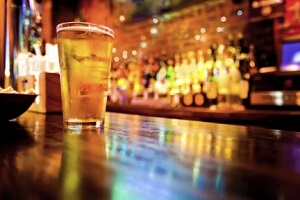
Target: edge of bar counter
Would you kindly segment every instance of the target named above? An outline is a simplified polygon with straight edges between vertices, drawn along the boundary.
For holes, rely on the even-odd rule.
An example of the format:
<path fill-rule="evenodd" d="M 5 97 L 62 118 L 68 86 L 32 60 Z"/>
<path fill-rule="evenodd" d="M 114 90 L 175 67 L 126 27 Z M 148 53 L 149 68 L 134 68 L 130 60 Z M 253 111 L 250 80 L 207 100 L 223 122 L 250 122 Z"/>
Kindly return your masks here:
<path fill-rule="evenodd" d="M 293 131 L 300 131 L 299 123 L 300 117 L 300 111 L 288 110 L 255 109 L 235 110 L 230 110 L 212 109 L 196 107 L 173 107 L 166 105 L 157 105 L 152 104 L 144 105 L 138 105 L 122 104 L 124 105 L 109 103 L 108 102 L 107 109 L 108 112 L 113 112 L 129 114 L 135 114 L 147 116 L 157 117 L 174 118 L 186 120 L 192 120 L 209 122 L 214 123 L 219 123 L 252 126 Z"/>

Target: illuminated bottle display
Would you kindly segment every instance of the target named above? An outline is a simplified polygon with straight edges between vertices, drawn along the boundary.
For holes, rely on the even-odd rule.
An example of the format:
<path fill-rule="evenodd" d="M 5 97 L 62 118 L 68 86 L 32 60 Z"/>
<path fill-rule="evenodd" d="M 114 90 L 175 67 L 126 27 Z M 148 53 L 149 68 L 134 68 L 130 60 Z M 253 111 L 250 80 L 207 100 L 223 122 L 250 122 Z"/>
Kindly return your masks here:
<path fill-rule="evenodd" d="M 184 47 L 173 52 L 150 52 L 149 55 L 145 55 L 141 58 L 147 58 L 145 62 L 139 69 L 141 72 L 140 84 L 142 88 L 135 97 L 140 98 L 143 92 L 146 94 L 144 100 L 151 100 L 152 97 L 156 100 L 166 100 L 170 102 L 171 107 L 182 106 L 209 107 L 213 109 L 239 109 L 249 104 L 250 89 L 250 79 L 251 75 L 257 73 L 257 69 L 255 59 L 253 45 L 247 46 L 242 33 L 229 33 L 225 43 L 220 43 L 212 42 L 209 48 L 203 46 L 196 50 L 192 48 L 183 46 Z M 224 42 L 221 40 L 215 40 L 218 42 Z"/>

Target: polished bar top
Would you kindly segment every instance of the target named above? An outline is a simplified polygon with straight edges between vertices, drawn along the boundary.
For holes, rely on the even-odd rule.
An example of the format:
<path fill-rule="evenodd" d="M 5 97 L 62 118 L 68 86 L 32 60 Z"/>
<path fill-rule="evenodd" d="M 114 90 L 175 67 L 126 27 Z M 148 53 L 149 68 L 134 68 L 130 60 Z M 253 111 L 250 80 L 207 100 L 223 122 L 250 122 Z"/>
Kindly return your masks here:
<path fill-rule="evenodd" d="M 0 124 L 0 199 L 75 199 L 152 200 L 166 199 L 170 200 L 209 199 L 270 199 L 275 200 L 300 199 L 300 132 L 296 132 L 262 128 L 251 126 L 243 126 L 187 120 L 114 113 L 107 112 L 105 126 L 102 131 L 87 131 L 79 132 L 62 130 L 62 115 L 49 115 L 27 112 L 16 120 Z"/>
<path fill-rule="evenodd" d="M 183 119 L 194 120 L 198 120 L 210 122 L 214 122 L 232 124 L 254 125 L 262 127 L 273 128 L 285 130 L 300 131 L 299 121 L 300 117 L 300 112 L 299 108 L 295 109 L 276 108 L 247 108 L 243 110 L 219 109 L 212 109 L 200 107 L 183 107 L 185 106 L 172 107 L 166 103 L 162 103 L 158 100 L 154 100 L 150 101 L 145 101 L 137 103 L 131 104 L 116 104 L 108 103 L 107 108 L 108 111 L 121 113 L 160 117 Z"/>

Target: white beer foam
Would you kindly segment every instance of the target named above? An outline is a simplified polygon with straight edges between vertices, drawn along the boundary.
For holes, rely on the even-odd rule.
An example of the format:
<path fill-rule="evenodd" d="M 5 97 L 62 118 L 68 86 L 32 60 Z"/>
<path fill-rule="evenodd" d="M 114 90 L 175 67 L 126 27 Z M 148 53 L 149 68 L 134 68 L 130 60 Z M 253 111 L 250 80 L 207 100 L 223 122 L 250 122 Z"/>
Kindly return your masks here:
<path fill-rule="evenodd" d="M 73 23 L 68 23 L 70 24 L 74 24 L 74 26 L 60 27 L 63 25 L 59 25 L 56 27 L 57 33 L 61 31 L 67 30 L 80 31 L 85 31 L 96 32 L 110 35 L 113 39 L 114 37 L 114 31 L 108 27 L 101 25 L 92 24 L 89 26 L 76 26 L 76 24 L 80 25 L 80 23 L 75 22 Z"/>

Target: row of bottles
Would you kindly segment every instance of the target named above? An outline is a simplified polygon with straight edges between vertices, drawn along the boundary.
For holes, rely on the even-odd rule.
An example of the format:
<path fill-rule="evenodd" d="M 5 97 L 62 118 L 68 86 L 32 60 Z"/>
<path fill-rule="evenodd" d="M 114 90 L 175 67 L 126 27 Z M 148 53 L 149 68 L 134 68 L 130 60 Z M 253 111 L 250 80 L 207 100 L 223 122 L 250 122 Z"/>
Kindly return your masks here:
<path fill-rule="evenodd" d="M 166 52 L 162 52 L 159 56 L 155 55 L 149 55 L 146 59 L 142 59 L 139 63 L 132 63 L 127 66 L 119 67 L 117 72 L 115 78 L 119 83 L 119 88 L 124 96 L 128 95 L 128 91 L 146 100 L 150 98 L 156 99 L 170 97 L 171 106 L 196 106 L 217 108 L 224 109 L 240 109 L 242 104 L 246 105 L 249 101 L 249 81 L 251 74 L 255 74 L 257 69 L 255 64 L 254 49 L 253 44 L 247 47 L 241 34 L 240 34 L 237 40 L 237 45 L 235 45 L 233 36 L 228 36 L 228 45 L 212 43 L 210 48 L 205 50 L 190 51 L 177 54 L 172 58 L 166 57 Z"/>
<path fill-rule="evenodd" d="M 240 35 L 238 39 L 238 46 L 234 45 L 232 37 L 229 37 L 227 46 L 220 44 L 213 43 L 207 51 L 205 55 L 201 50 L 197 52 L 197 62 L 196 66 L 193 52 L 188 52 L 188 63 L 183 55 L 181 63 L 184 65 L 180 68 L 186 68 L 185 73 L 190 74 L 184 77 L 182 73 L 178 73 L 182 76 L 177 78 L 181 79 L 178 90 L 177 87 L 177 93 L 180 97 L 180 101 L 176 105 L 191 106 L 198 106 L 222 109 L 231 109 L 238 110 L 242 109 L 249 104 L 249 79 L 252 74 L 256 73 L 257 69 L 255 65 L 254 50 L 253 44 L 248 49 L 244 44 L 243 37 Z"/>

